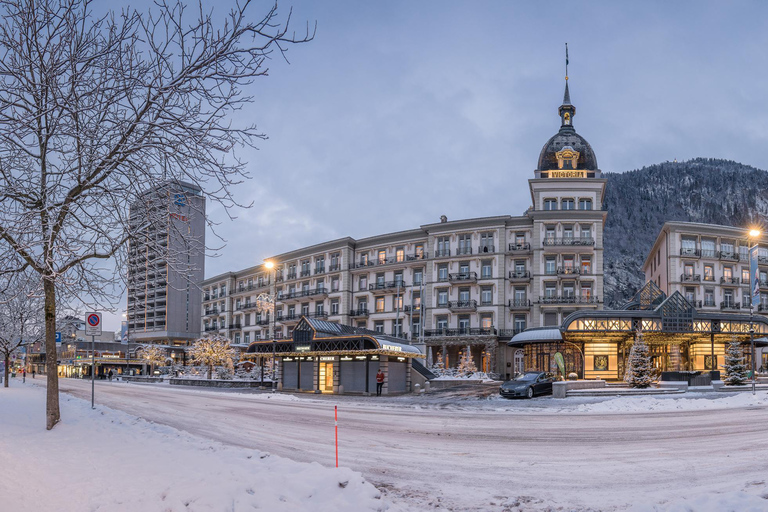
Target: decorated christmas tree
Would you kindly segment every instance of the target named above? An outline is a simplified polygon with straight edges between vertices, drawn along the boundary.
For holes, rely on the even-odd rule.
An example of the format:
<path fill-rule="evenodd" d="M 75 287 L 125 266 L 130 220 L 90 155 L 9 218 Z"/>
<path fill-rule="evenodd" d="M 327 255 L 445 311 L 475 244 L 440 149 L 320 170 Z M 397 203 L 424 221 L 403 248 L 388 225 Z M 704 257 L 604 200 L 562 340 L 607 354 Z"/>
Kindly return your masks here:
<path fill-rule="evenodd" d="M 235 351 L 230 347 L 229 340 L 225 337 L 217 334 L 210 337 L 200 339 L 194 343 L 191 353 L 194 362 L 207 367 L 208 379 L 212 379 L 213 367 L 221 365 L 230 369 L 236 356 Z"/>
<path fill-rule="evenodd" d="M 432 364 L 430 369 L 433 373 L 439 377 L 445 374 L 445 368 L 443 359 L 442 352 L 438 352 L 435 357 L 435 359 Z"/>
<path fill-rule="evenodd" d="M 467 346 L 466 349 L 461 352 L 459 364 L 458 368 L 458 372 L 462 375 L 468 376 L 477 372 L 477 368 L 475 364 L 471 355 L 471 351 L 469 346 Z"/>
<path fill-rule="evenodd" d="M 743 352 L 742 348 L 739 342 L 734 339 L 729 344 L 725 354 L 724 367 L 726 376 L 724 380 L 726 385 L 739 385 L 744 384 L 747 379 L 747 367 L 744 361 Z"/>
<path fill-rule="evenodd" d="M 147 363 L 150 366 L 149 375 L 153 375 L 155 366 L 162 364 L 166 361 L 166 350 L 156 345 L 145 345 L 142 350 L 141 356 Z"/>
<path fill-rule="evenodd" d="M 643 334 L 639 334 L 631 349 L 624 381 L 632 387 L 637 388 L 648 388 L 653 382 L 651 361 L 648 347 L 643 338 Z"/>

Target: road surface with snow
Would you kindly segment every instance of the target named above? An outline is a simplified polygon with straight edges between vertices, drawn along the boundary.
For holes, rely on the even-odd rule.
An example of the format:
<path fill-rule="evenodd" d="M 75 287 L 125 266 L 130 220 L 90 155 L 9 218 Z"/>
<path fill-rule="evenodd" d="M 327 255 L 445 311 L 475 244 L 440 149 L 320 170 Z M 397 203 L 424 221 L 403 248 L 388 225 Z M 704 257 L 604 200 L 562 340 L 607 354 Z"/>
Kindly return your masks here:
<path fill-rule="evenodd" d="M 226 393 L 156 385 L 96 382 L 97 402 L 149 420 L 231 445 L 270 452 L 299 461 L 334 465 L 333 405 L 339 404 L 339 463 L 360 472 L 394 501 L 411 504 L 414 508 L 438 508 L 456 510 L 537 510 L 552 506 L 572 510 L 624 509 L 630 504 L 650 504 L 635 510 L 656 510 L 653 504 L 664 503 L 665 511 L 677 500 L 693 499 L 708 493 L 747 492 L 768 497 L 768 396 L 765 391 L 754 397 L 691 400 L 653 399 L 649 397 L 629 397 L 611 401 L 558 401 L 548 398 L 525 402 L 499 400 L 465 401 L 457 406 L 419 397 L 377 401 L 376 397 L 315 397 L 311 395 Z M 83 398 L 90 397 L 90 381 L 61 379 L 61 390 Z M 685 404 L 662 407 L 662 412 L 626 412 L 639 399 L 648 403 Z M 711 408 L 713 402 L 727 408 Z"/>

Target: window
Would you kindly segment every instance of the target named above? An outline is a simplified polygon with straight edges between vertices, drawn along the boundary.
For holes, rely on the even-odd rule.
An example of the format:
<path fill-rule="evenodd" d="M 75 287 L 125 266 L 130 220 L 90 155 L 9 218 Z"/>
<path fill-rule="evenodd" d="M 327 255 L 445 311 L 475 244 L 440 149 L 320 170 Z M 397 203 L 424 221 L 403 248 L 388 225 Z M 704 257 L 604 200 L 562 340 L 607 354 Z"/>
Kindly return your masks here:
<path fill-rule="evenodd" d="M 421 269 L 415 269 L 413 275 L 413 284 L 419 286 L 420 286 L 423 280 L 423 269 L 419 268 Z"/>
<path fill-rule="evenodd" d="M 682 242 L 681 255 L 697 255 L 696 243 L 696 239 L 691 237 L 683 237 Z"/>
<path fill-rule="evenodd" d="M 440 330 L 447 329 L 448 327 L 448 323 L 447 316 L 438 316 L 436 320 L 436 328 Z"/>
<path fill-rule="evenodd" d="M 579 201 L 579 209 L 582 210 L 592 210 L 592 201 L 591 199 L 581 198 Z"/>
<path fill-rule="evenodd" d="M 545 274 L 550 275 L 555 275 L 556 273 L 556 261 L 555 257 L 547 257 L 545 260 Z"/>
<path fill-rule="evenodd" d="M 493 327 L 492 316 L 488 315 L 485 315 L 481 317 L 480 322 L 480 327 L 487 330 L 492 328 Z"/>
<path fill-rule="evenodd" d="M 411 329 L 412 337 L 417 338 L 420 336 L 420 323 L 419 319 L 415 319 L 412 324 Z"/>
<path fill-rule="evenodd" d="M 383 273 L 378 273 L 376 276 L 376 287 L 379 288 L 384 288 L 385 284 L 385 274 Z"/>
<path fill-rule="evenodd" d="M 725 256 L 734 256 L 735 254 L 733 241 L 729 240 L 721 240 L 720 249 L 721 247 L 721 253 Z"/>
<path fill-rule="evenodd" d="M 551 198 L 545 198 L 544 201 L 544 210 L 557 210 L 557 199 Z"/>
<path fill-rule="evenodd" d="M 458 244 L 458 249 L 457 254 L 461 255 L 472 254 L 471 241 L 471 235 L 467 234 L 462 234 L 464 235 L 459 235 Z"/>
<path fill-rule="evenodd" d="M 234 338 L 234 343 L 236 344 L 240 344 L 241 337 L 240 333 L 235 333 Z"/>
<path fill-rule="evenodd" d="M 690 280 L 692 280 L 694 273 L 694 265 L 692 264 L 685 264 L 684 269 L 684 275 Z"/>
<path fill-rule="evenodd" d="M 244 332 L 244 343 L 248 344 L 249 342 L 250 344 L 250 333 L 246 332 L 245 334 Z"/>
<path fill-rule="evenodd" d="M 415 257 L 418 259 L 422 259 L 425 257 L 424 250 L 424 245 L 422 244 L 416 244 L 415 249 Z"/>
<path fill-rule="evenodd" d="M 368 305 L 366 297 L 361 299 L 358 299 L 358 311 L 365 312 L 368 310 Z"/>
<path fill-rule="evenodd" d="M 515 301 L 519 304 L 521 304 L 526 301 L 526 288 L 524 287 L 516 287 L 514 291 L 514 293 Z"/>
<path fill-rule="evenodd" d="M 250 326 L 251 322 L 251 315 L 250 313 L 243 315 L 244 321 L 244 325 L 246 326 Z"/>
<path fill-rule="evenodd" d="M 526 272 L 526 261 L 524 260 L 516 260 L 515 263 L 515 274 L 519 276 L 524 276 Z"/>
<path fill-rule="evenodd" d="M 339 291 L 340 287 L 340 281 L 338 277 L 334 277 L 331 281 L 331 291 Z"/>
<path fill-rule="evenodd" d="M 701 254 L 703 257 L 714 258 L 715 256 L 715 240 L 711 239 L 701 239 Z"/>
<path fill-rule="evenodd" d="M 574 199 L 570 198 L 564 198 L 561 203 L 562 207 L 562 210 L 574 210 L 575 208 L 575 204 Z"/>
<path fill-rule="evenodd" d="M 325 272 L 325 256 L 318 256 L 320 257 L 316 257 L 315 262 L 316 266 L 315 271 L 315 273 L 321 273 Z"/>
<path fill-rule="evenodd" d="M 581 274 L 584 275 L 589 275 L 592 273 L 591 268 L 591 258 L 583 256 L 582 255 L 581 264 Z"/>
<path fill-rule="evenodd" d="M 420 308 L 421 304 L 421 300 L 420 293 L 416 291 L 413 295 L 412 300 L 412 304 L 414 309 L 418 310 Z"/>
<path fill-rule="evenodd" d="M 396 254 L 395 261 L 399 263 L 405 261 L 405 252 L 403 247 L 398 247 L 396 250 Z"/>
<path fill-rule="evenodd" d="M 367 322 L 363 321 L 360 321 L 356 323 L 358 328 L 366 329 L 367 327 Z"/>
<path fill-rule="evenodd" d="M 459 297 L 459 301 L 463 303 L 465 303 L 469 302 L 470 298 L 470 289 L 468 288 L 461 288 L 458 295 Z"/>
<path fill-rule="evenodd" d="M 526 317 L 521 315 L 516 315 L 514 318 L 514 329 L 516 333 L 524 331 L 526 328 Z"/>
<path fill-rule="evenodd" d="M 460 262 L 459 265 L 459 273 L 463 276 L 468 276 L 470 269 L 469 262 Z"/>
<path fill-rule="evenodd" d="M 547 326 L 557 326 L 557 314 L 555 313 L 545 313 L 544 316 L 544 325 Z"/>
<path fill-rule="evenodd" d="M 386 262 L 386 250 L 382 249 L 380 249 L 379 251 L 378 249 L 377 263 L 380 264 L 385 264 Z"/>
<path fill-rule="evenodd" d="M 494 232 L 487 232 L 485 233 L 481 233 L 480 238 L 480 253 L 491 253 L 495 251 L 494 242 Z"/>
<path fill-rule="evenodd" d="M 331 271 L 340 269 L 340 254 L 338 253 L 332 253 L 330 259 L 330 269 Z"/>
<path fill-rule="evenodd" d="M 492 276 L 492 262 L 489 260 L 484 260 L 481 264 L 481 277 L 485 279 L 493 277 Z"/>
<path fill-rule="evenodd" d="M 726 280 L 730 280 L 729 281 L 733 279 L 733 271 L 732 267 L 724 267 L 723 270 L 723 276 Z"/>
<path fill-rule="evenodd" d="M 574 235 L 573 227 L 571 226 L 563 226 L 563 237 L 566 238 L 572 239 Z"/>
<path fill-rule="evenodd" d="M 574 272 L 574 256 L 570 255 L 568 256 L 564 256 L 563 259 L 563 273 L 568 274 L 573 274 Z"/>
<path fill-rule="evenodd" d="M 581 225 L 580 228 L 581 233 L 580 235 L 583 240 L 587 241 L 591 239 L 592 238 L 592 234 L 591 225 Z"/>
<path fill-rule="evenodd" d="M 592 299 L 592 287 L 591 283 L 582 283 L 581 286 L 581 298 L 588 301 Z"/>
<path fill-rule="evenodd" d="M 305 260 L 301 262 L 301 277 L 305 277 L 310 275 L 310 260 Z"/>
<path fill-rule="evenodd" d="M 741 282 L 744 284 L 749 284 L 750 282 L 749 269 L 747 268 L 742 268 L 742 273 Z"/>
<path fill-rule="evenodd" d="M 575 296 L 574 284 L 572 283 L 564 283 L 563 286 L 563 297 L 572 298 Z"/>
<path fill-rule="evenodd" d="M 364 276 L 360 276 L 359 281 L 359 291 L 363 291 L 368 289 L 367 280 L 367 276 L 362 275 Z"/>
<path fill-rule="evenodd" d="M 374 331 L 378 333 L 384 333 L 384 322 L 382 321 L 376 321 L 374 324 Z"/>
<path fill-rule="evenodd" d="M 377 297 L 375 301 L 375 312 L 380 313 L 385 311 L 385 301 L 384 297 Z"/>
<path fill-rule="evenodd" d="M 525 244 L 525 233 L 516 233 L 515 236 L 515 242 L 516 246 L 521 247 Z"/>
<path fill-rule="evenodd" d="M 714 290 L 712 289 L 705 289 L 704 296 L 704 306 L 712 307 L 715 306 L 714 294 Z"/>
<path fill-rule="evenodd" d="M 548 298 L 555 298 L 557 295 L 557 291 L 556 284 L 554 283 L 545 283 L 545 297 Z"/>
<path fill-rule="evenodd" d="M 360 255 L 360 266 L 368 266 L 369 260 L 369 256 L 367 253 L 363 253 L 361 254 Z"/>
<path fill-rule="evenodd" d="M 448 301 L 448 291 L 446 290 L 438 290 L 437 294 L 437 298 L 438 306 L 441 307 L 447 307 Z"/>
<path fill-rule="evenodd" d="M 734 305 L 734 301 L 733 290 L 724 290 L 723 294 L 724 298 L 724 305 L 727 307 L 731 307 Z"/>
<path fill-rule="evenodd" d="M 491 305 L 492 303 L 492 288 L 490 287 L 483 287 L 481 290 L 481 304 L 484 305 Z"/>
<path fill-rule="evenodd" d="M 394 280 L 400 287 L 404 287 L 403 275 L 402 271 L 401 271 L 394 273 Z"/>
<path fill-rule="evenodd" d="M 450 256 L 450 246 L 449 237 L 439 237 L 437 241 L 436 256 L 441 257 Z"/>
<path fill-rule="evenodd" d="M 447 281 L 448 279 L 448 265 L 446 264 L 441 264 L 438 268 L 438 281 Z"/>
<path fill-rule="evenodd" d="M 315 313 L 318 317 L 324 314 L 324 302 L 316 302 L 315 305 Z"/>
<path fill-rule="evenodd" d="M 395 296 L 393 299 L 393 309 L 397 311 L 403 311 L 403 296 L 401 295 L 399 296 Z"/>
<path fill-rule="evenodd" d="M 546 226 L 545 237 L 547 239 L 554 239 L 556 236 L 556 231 L 555 226 Z"/>
<path fill-rule="evenodd" d="M 695 305 L 695 289 L 686 287 L 685 290 L 685 297 L 687 301 L 693 305 Z"/>
<path fill-rule="evenodd" d="M 458 325 L 459 331 L 461 334 L 465 334 L 469 333 L 470 325 L 470 318 L 467 316 L 460 316 L 458 319 Z"/>
<path fill-rule="evenodd" d="M 714 269 L 712 265 L 705 265 L 704 268 L 704 280 L 707 281 L 714 281 Z"/>
<path fill-rule="evenodd" d="M 402 320 L 398 319 L 392 321 L 392 335 L 396 337 L 402 337 Z"/>
<path fill-rule="evenodd" d="M 744 307 L 748 307 L 751 303 L 751 296 L 750 291 L 745 289 L 744 291 L 743 289 L 742 300 L 742 304 Z"/>

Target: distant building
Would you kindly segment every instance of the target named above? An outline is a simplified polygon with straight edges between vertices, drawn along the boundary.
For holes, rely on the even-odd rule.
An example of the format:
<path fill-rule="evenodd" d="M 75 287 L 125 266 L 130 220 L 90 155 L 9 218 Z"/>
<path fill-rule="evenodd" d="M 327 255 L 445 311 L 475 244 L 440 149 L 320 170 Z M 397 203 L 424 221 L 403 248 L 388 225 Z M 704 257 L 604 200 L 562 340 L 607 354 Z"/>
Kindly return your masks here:
<path fill-rule="evenodd" d="M 275 338 L 291 338 L 302 316 L 366 329 L 414 343 L 424 342 L 430 363 L 441 357 L 447 366 L 455 366 L 468 346 L 478 369 L 508 377 L 524 368 L 524 351 L 506 346 L 511 337 L 529 327 L 557 326 L 573 311 L 602 309 L 603 281 L 603 228 L 606 216 L 603 206 L 605 186 L 593 149 L 573 128 L 574 110 L 566 84 L 563 104 L 558 109 L 562 127 L 542 148 L 533 179 L 528 180 L 533 205 L 521 216 L 501 216 L 449 221 L 444 215 L 440 221 L 405 231 L 356 240 L 348 237 L 299 249 L 269 258 L 275 265 L 274 271 L 259 265 L 206 279 L 203 283 L 203 331 L 222 333 L 242 348 L 257 340 L 271 339 L 272 323 L 275 319 Z M 261 293 L 276 295 L 276 319 L 259 309 L 255 298 Z M 540 346 L 530 348 L 529 358 L 549 357 Z M 581 369 L 581 361 L 567 360 L 569 365 Z M 511 210 L 524 210 L 520 205 L 505 205 Z"/>
<path fill-rule="evenodd" d="M 205 221 L 205 200 L 200 188 L 192 184 L 170 181 L 140 197 L 131 205 L 130 226 L 132 237 L 129 247 L 128 272 L 127 334 L 130 343 L 156 343 L 179 348 L 170 352 L 170 356 L 180 356 L 184 348 L 200 336 L 201 314 L 201 300 L 199 285 L 204 275 Z"/>

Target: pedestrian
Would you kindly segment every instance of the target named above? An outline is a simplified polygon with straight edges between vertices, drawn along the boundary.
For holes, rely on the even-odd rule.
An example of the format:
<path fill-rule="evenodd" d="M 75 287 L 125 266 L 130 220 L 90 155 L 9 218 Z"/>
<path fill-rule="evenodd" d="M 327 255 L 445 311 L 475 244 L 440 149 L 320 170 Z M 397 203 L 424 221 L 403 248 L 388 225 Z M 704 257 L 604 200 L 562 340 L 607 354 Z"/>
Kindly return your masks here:
<path fill-rule="evenodd" d="M 379 369 L 377 374 L 376 375 L 376 396 L 381 396 L 382 392 L 385 375 L 381 369 Z"/>
<path fill-rule="evenodd" d="M 32 372 L 32 378 L 35 379 L 36 371 L 33 367 Z"/>
<path fill-rule="evenodd" d="M 108 379 L 110 383 L 112 381 L 113 373 L 111 369 L 110 369 L 108 373 Z"/>

